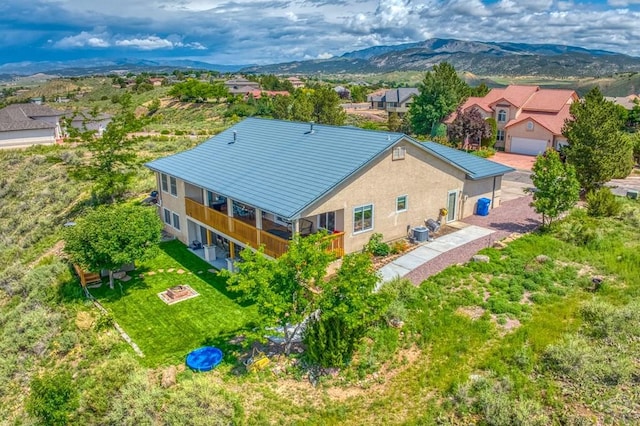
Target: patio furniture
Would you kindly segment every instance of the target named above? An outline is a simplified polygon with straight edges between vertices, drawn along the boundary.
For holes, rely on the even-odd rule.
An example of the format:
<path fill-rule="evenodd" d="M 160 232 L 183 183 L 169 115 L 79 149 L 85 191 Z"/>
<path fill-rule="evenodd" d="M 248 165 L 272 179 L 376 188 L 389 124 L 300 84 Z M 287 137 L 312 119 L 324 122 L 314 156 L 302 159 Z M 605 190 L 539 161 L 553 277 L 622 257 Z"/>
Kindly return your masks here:
<path fill-rule="evenodd" d="M 202 248 L 202 244 L 200 241 L 194 240 L 189 247 L 190 248 L 193 250 L 203 249 Z"/>

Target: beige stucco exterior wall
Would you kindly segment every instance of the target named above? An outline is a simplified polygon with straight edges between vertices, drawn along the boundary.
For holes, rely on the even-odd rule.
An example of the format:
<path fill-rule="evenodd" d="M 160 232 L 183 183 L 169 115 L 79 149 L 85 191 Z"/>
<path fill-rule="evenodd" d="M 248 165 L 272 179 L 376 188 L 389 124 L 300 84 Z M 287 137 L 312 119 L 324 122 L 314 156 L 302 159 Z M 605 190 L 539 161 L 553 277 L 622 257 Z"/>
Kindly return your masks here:
<path fill-rule="evenodd" d="M 520 138 L 534 139 L 547 140 L 547 147 L 553 147 L 554 134 L 547 129 L 534 121 L 534 130 L 527 130 L 527 124 L 529 119 L 511 126 L 507 129 L 505 151 L 510 153 L 511 149 L 511 141 L 513 137 Z"/>
<path fill-rule="evenodd" d="M 10 131 L 4 132 L 0 132 L 0 149 L 22 148 L 37 145 L 50 145 L 55 144 L 54 129 L 31 129 L 33 130 Z"/>
<path fill-rule="evenodd" d="M 475 214 L 478 198 L 487 198 L 492 200 L 491 208 L 498 207 L 501 202 L 501 190 L 502 176 L 495 176 L 495 192 L 494 189 L 494 179 L 493 177 L 475 181 L 469 180 L 465 182 L 462 198 L 460 202 L 462 211 L 462 217 L 466 217 Z"/>
<path fill-rule="evenodd" d="M 330 198 L 321 201 L 303 212 L 302 217 L 311 216 L 330 211 L 344 210 L 344 228 L 339 230 L 345 231 L 345 249 L 347 253 L 361 250 L 373 233 L 382 233 L 385 240 L 393 240 L 406 236 L 408 227 L 424 226 L 425 219 L 430 218 L 437 219 L 440 208 L 446 207 L 448 190 L 462 191 L 465 183 L 465 174 L 461 171 L 408 142 L 401 141 L 398 145 L 406 147 L 405 159 L 393 161 L 391 151 L 371 164 L 368 169 L 352 177 L 333 193 Z M 353 216 L 354 208 L 373 203 L 373 230 L 353 233 Z M 407 210 L 403 212 L 396 212 L 396 198 L 407 194 Z"/>
<path fill-rule="evenodd" d="M 187 221 L 184 198 L 185 194 L 185 183 L 181 179 L 177 179 L 177 196 L 174 196 L 167 192 L 162 191 L 160 178 L 160 174 L 156 172 L 157 186 L 161 202 L 161 206 L 159 208 L 159 214 L 161 219 L 164 224 L 166 231 L 173 235 L 185 244 L 189 244 L 187 232 Z M 177 213 L 180 217 L 180 230 L 175 229 L 174 227 L 165 223 L 164 218 L 164 209 L 167 209 L 174 213 Z"/>

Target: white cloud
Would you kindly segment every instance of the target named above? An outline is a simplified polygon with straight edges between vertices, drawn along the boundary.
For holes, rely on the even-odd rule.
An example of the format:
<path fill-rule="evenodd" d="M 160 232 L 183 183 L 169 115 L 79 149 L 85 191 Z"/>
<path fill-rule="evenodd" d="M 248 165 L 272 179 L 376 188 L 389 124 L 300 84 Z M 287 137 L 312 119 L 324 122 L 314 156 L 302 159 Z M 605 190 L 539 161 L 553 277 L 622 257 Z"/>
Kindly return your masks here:
<path fill-rule="evenodd" d="M 607 4 L 614 7 L 627 7 L 633 5 L 640 5 L 640 0 L 607 0 Z"/>
<path fill-rule="evenodd" d="M 106 48 L 112 46 L 103 34 L 93 34 L 82 30 L 78 35 L 65 37 L 54 44 L 54 47 L 65 49 L 83 47 Z"/>

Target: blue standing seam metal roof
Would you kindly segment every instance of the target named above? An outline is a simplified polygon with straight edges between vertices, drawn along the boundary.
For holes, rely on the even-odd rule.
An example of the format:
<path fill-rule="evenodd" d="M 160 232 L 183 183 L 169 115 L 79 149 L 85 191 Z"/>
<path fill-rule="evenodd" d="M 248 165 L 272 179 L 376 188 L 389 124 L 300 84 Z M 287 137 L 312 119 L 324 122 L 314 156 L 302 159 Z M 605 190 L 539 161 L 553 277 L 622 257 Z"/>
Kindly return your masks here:
<path fill-rule="evenodd" d="M 288 219 L 295 219 L 305 209 L 404 138 L 465 172 L 472 179 L 492 176 L 513 170 L 481 158 L 440 145 L 431 148 L 431 143 L 421 144 L 401 133 L 373 131 L 356 128 L 253 118 L 248 118 L 190 150 L 155 160 L 146 164 L 147 168 L 174 176 L 192 184 L 205 188 L 227 197 Z M 438 147 L 447 148 L 439 152 Z"/>
<path fill-rule="evenodd" d="M 150 169 L 171 175 L 230 198 L 289 219 L 296 218 L 302 210 L 327 193 L 405 136 L 401 133 L 383 132 L 344 127 L 320 125 L 305 123 L 253 118 L 248 118 L 190 150 L 155 160 L 146 164 Z"/>
<path fill-rule="evenodd" d="M 515 171 L 515 169 L 465 152 L 457 149 L 433 142 L 422 142 L 421 144 L 427 151 L 449 163 L 465 171 L 468 179 L 472 180 L 476 180 L 503 175 L 510 172 Z"/>

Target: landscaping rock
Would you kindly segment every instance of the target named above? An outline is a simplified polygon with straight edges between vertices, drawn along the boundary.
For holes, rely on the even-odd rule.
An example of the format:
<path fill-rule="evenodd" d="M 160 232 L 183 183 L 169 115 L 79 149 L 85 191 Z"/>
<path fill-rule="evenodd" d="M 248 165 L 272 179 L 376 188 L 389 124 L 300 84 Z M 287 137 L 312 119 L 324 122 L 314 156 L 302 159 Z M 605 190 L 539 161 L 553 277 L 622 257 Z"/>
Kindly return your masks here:
<path fill-rule="evenodd" d="M 181 269 L 179 269 L 175 272 L 177 272 L 177 274 L 184 274 L 185 272 L 185 270 Z"/>
<path fill-rule="evenodd" d="M 485 263 L 489 263 L 490 261 L 490 260 L 489 256 L 485 255 L 474 255 L 471 260 L 474 262 Z"/>
<path fill-rule="evenodd" d="M 172 272 L 176 269 L 175 268 L 171 268 L 166 271 L 168 272 Z"/>
<path fill-rule="evenodd" d="M 534 259 L 539 263 L 544 263 L 550 260 L 550 259 L 548 256 L 544 255 L 539 255 Z"/>
<path fill-rule="evenodd" d="M 508 245 L 501 241 L 495 241 L 493 245 L 494 248 L 499 249 L 503 249 Z"/>
<path fill-rule="evenodd" d="M 175 366 L 169 366 L 169 367 L 164 370 L 163 370 L 161 382 L 161 386 L 165 389 L 173 386 L 177 383 L 176 382 L 177 371 Z"/>

